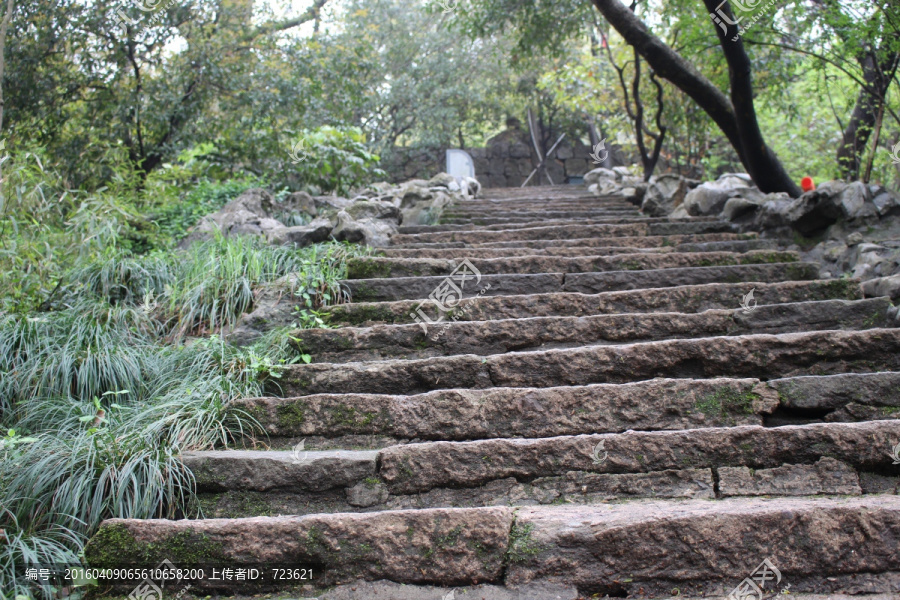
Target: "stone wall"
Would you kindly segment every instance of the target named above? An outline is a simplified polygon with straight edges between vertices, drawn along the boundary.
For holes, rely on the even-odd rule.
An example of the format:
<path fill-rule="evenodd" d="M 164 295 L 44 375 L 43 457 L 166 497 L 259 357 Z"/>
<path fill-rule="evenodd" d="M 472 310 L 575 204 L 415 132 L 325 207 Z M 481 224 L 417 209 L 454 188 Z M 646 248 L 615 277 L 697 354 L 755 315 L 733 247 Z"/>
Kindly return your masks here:
<path fill-rule="evenodd" d="M 485 148 L 464 148 L 474 159 L 477 180 L 485 187 L 518 187 L 523 183 L 538 163 L 532 144 L 529 133 L 513 126 L 489 140 Z M 397 147 L 383 157 L 381 166 L 388 174 L 389 181 L 398 182 L 413 179 L 427 179 L 445 170 L 445 148 L 407 148 Z M 596 167 L 591 158 L 591 147 L 580 140 L 567 138 L 554 153 L 547 166 L 547 172 L 556 184 L 568 183 Z M 626 164 L 624 155 L 616 144 L 606 144 L 610 155 L 604 166 L 609 168 Z M 545 177 L 541 177 L 541 184 L 549 183 Z M 530 184 L 537 184 L 536 175 Z"/>

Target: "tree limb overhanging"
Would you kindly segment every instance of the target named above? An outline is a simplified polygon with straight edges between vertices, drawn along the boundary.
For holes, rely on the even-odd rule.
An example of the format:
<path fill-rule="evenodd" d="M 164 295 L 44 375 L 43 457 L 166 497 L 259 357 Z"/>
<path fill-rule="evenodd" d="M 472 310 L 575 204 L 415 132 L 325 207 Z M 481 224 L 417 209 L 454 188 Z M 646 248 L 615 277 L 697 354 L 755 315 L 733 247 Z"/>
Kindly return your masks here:
<path fill-rule="evenodd" d="M 729 76 L 731 91 L 731 99 L 742 147 L 743 163 L 752 179 L 762 191 L 766 193 L 784 191 L 795 198 L 801 194 L 799 187 L 789 176 L 773 152 L 766 143 L 759 127 L 753 100 L 752 67 L 736 25 L 730 25 L 726 28 L 714 27 L 729 69 Z M 710 15 L 720 9 L 715 0 L 703 0 Z M 730 6 L 727 2 L 722 6 L 730 18 L 729 22 L 735 22 Z M 729 36 L 729 30 L 734 27 L 734 34 Z"/>
<path fill-rule="evenodd" d="M 260 36 L 293 28 L 301 25 L 310 21 L 316 21 L 320 18 L 321 10 L 329 0 L 315 0 L 314 4 L 308 8 L 306 12 L 297 17 L 278 21 L 274 21 L 263 24 L 250 31 L 244 38 L 244 41 L 250 41 Z"/>
<path fill-rule="evenodd" d="M 626 6 L 618 0 L 592 0 L 593 4 L 629 45 L 633 46 L 659 76 L 671 82 L 690 97 L 712 118 L 732 144 L 740 156 L 740 140 L 735 122 L 733 108 L 729 99 L 686 60 L 651 33 L 645 24 Z"/>
<path fill-rule="evenodd" d="M 731 100 L 690 63 L 649 31 L 648 27 L 627 7 L 618 0 L 592 0 L 593 5 L 630 45 L 643 57 L 658 76 L 665 78 L 687 95 L 710 116 L 727 138 L 755 183 L 764 192 L 786 192 L 792 196 L 798 196 L 801 190 L 787 175 L 774 153 L 763 142 L 753 110 L 749 60 L 740 41 L 732 42 L 724 37 L 716 26 L 719 41 L 729 65 L 731 80 Z M 714 12 L 717 6 L 704 0 L 709 12 Z M 738 105 L 737 113 L 733 101 Z"/>

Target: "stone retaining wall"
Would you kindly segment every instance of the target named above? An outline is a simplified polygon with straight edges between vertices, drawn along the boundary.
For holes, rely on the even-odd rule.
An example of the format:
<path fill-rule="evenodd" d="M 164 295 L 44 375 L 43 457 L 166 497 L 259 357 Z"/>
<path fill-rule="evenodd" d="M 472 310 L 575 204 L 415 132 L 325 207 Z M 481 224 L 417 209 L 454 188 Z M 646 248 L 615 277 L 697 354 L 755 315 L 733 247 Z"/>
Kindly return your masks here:
<path fill-rule="evenodd" d="M 518 187 L 523 183 L 538 163 L 528 131 L 511 128 L 492 138 L 484 148 L 465 148 L 475 161 L 476 177 L 484 187 Z M 382 157 L 382 167 L 388 174 L 390 182 L 398 182 L 413 179 L 427 179 L 445 170 L 445 148 L 396 147 Z M 580 140 L 569 138 L 563 142 L 550 160 L 547 171 L 556 184 L 567 183 L 596 167 L 591 158 L 591 147 Z M 626 165 L 625 156 L 616 144 L 606 144 L 611 156 L 604 166 L 609 167 Z M 541 182 L 544 186 L 549 183 L 543 176 Z"/>

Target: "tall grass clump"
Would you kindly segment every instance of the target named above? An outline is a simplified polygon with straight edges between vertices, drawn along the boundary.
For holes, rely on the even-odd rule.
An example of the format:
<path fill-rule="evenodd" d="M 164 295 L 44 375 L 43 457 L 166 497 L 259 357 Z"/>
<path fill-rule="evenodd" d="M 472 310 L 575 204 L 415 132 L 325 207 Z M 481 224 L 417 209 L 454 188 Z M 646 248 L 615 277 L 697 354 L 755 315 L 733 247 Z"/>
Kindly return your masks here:
<path fill-rule="evenodd" d="M 8 432 L 0 445 L 0 587 L 4 594 L 51 598 L 59 591 L 51 585 L 38 586 L 22 576 L 27 565 L 77 564 L 83 545 L 105 518 L 175 518 L 200 516 L 195 499 L 193 477 L 178 458 L 185 451 L 227 447 L 262 433 L 253 417 L 233 407 L 235 398 L 262 395 L 292 357 L 284 333 L 275 331 L 250 347 L 235 347 L 223 337 L 244 313 L 252 310 L 258 286 L 284 278 L 297 296 L 313 308 L 346 301 L 349 297 L 338 281 L 346 276 L 346 258 L 366 252 L 354 246 L 332 243 L 301 249 L 268 246 L 257 239 L 216 237 L 187 249 L 137 255 L 112 245 L 82 258 L 61 276 L 60 292 L 44 310 L 0 314 L 0 431 Z"/>
<path fill-rule="evenodd" d="M 226 238 L 219 236 L 212 240 L 193 244 L 184 257 L 181 268 L 167 295 L 167 312 L 174 320 L 172 326 L 176 336 L 209 334 L 231 325 L 252 306 L 256 287 L 301 269 L 306 263 L 303 253 L 291 248 L 267 245 L 258 238 L 244 237 Z"/>

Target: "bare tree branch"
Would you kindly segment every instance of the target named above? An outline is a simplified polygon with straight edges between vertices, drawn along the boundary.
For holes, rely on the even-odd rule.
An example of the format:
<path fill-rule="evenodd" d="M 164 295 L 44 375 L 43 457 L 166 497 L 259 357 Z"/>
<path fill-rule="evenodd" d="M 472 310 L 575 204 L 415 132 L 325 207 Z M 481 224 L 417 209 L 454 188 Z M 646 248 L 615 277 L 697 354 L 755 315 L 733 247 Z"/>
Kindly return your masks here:
<path fill-rule="evenodd" d="M 304 13 L 297 17 L 280 21 L 272 21 L 259 26 L 253 30 L 244 37 L 244 41 L 249 41 L 261 36 L 276 32 L 282 31 L 296 27 L 310 21 L 319 21 L 321 10 L 329 0 L 315 0 L 314 4 Z"/>

